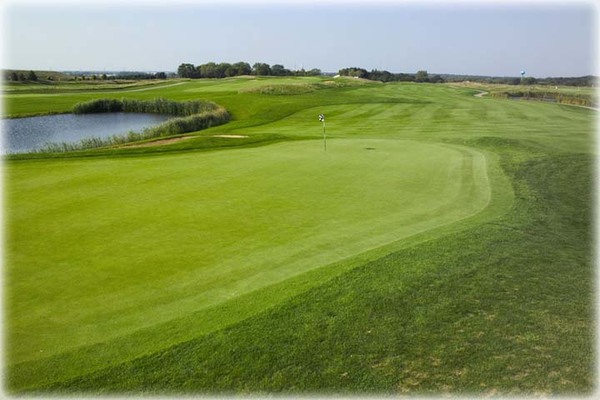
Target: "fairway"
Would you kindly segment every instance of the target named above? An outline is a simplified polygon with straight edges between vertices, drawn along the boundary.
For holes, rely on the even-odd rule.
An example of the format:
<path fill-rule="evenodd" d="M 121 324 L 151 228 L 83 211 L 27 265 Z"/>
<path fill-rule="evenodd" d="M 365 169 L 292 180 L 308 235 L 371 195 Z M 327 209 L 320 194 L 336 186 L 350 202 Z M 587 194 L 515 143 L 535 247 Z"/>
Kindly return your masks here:
<path fill-rule="evenodd" d="M 160 96 L 174 101 L 211 100 L 228 109 L 232 122 L 183 135 L 187 140 L 163 138 L 152 146 L 110 147 L 67 153 L 48 153 L 8 156 L 5 161 L 5 321 L 6 386 L 13 393 L 194 394 L 268 393 L 301 394 L 317 392 L 373 394 L 422 393 L 583 393 L 592 383 L 593 270 L 591 230 L 595 111 L 569 106 L 473 96 L 478 90 L 441 84 L 383 83 L 322 77 L 244 78 L 186 80 L 120 88 L 17 90 L 4 97 L 8 116 L 69 111 L 76 103 L 100 98 L 150 100 Z M 323 147 L 320 113 L 327 117 L 327 151 Z"/>

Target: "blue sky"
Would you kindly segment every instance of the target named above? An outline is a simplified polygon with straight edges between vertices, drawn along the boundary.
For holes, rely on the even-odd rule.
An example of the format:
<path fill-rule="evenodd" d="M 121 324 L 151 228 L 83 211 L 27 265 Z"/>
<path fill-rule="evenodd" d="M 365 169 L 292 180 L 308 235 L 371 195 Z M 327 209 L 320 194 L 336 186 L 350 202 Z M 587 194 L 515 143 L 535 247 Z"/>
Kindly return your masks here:
<path fill-rule="evenodd" d="M 596 73 L 596 8 L 589 2 L 569 1 L 531 2 L 377 2 L 309 1 L 287 5 L 277 5 L 272 2 L 178 3 L 133 1 L 80 3 L 13 1 L 3 7 L 3 68 L 68 70 L 134 70 L 175 71 L 180 63 L 235 62 L 282 64 L 289 69 L 316 68 L 330 72 L 352 66 L 396 72 L 414 72 L 423 69 L 433 73 L 473 74 L 503 76 L 517 76 L 522 69 L 530 76 L 578 76 Z"/>

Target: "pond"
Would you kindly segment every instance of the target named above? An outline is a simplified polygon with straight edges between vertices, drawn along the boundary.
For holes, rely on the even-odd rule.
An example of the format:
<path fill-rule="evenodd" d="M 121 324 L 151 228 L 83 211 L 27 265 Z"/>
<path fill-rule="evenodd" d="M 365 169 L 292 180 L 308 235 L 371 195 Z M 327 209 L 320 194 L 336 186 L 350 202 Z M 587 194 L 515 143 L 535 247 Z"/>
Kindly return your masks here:
<path fill-rule="evenodd" d="M 75 143 L 85 138 L 96 137 L 104 138 L 116 135 L 126 134 L 131 131 L 139 132 L 146 128 L 166 121 L 170 116 L 157 114 L 129 113 L 113 113 L 85 114 L 80 115 L 66 114 L 2 120 L 3 137 L 2 154 L 30 152 L 42 148 L 45 144 L 53 142 L 64 142 Z"/>

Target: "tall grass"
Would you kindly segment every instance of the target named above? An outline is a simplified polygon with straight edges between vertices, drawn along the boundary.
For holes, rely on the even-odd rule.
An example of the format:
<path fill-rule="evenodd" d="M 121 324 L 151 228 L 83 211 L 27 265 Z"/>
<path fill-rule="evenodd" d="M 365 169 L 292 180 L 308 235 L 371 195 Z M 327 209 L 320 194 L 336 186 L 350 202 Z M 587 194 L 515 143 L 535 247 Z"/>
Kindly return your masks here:
<path fill-rule="evenodd" d="M 312 84 L 300 83 L 302 84 L 277 84 L 265 85 L 256 87 L 248 88 L 240 90 L 240 93 L 257 93 L 267 95 L 293 95 L 309 93 L 314 91 L 318 88 Z"/>
<path fill-rule="evenodd" d="M 79 114 L 113 112 L 155 113 L 160 114 L 178 116 L 188 116 L 199 113 L 218 109 L 220 106 L 213 102 L 196 100 L 196 101 L 179 102 L 161 98 L 156 98 L 152 100 L 118 99 L 98 99 L 86 102 L 76 104 L 73 108 L 73 114 Z"/>
<path fill-rule="evenodd" d="M 255 87 L 246 88 L 239 90 L 239 93 L 256 93 L 264 95 L 296 95 L 314 92 L 314 91 L 323 89 L 360 86 L 368 84 L 376 84 L 381 82 L 374 82 L 357 79 L 347 78 L 340 79 L 318 82 L 283 84 L 277 83 Z"/>
<path fill-rule="evenodd" d="M 490 95 L 497 98 L 514 98 L 530 100 L 536 100 L 557 102 L 558 103 L 592 107 L 597 105 L 593 97 L 587 94 L 568 94 L 549 91 L 527 90 L 512 90 L 510 91 L 503 91 L 491 92 Z"/>
<path fill-rule="evenodd" d="M 40 153 L 47 153 L 66 152 L 121 145 L 132 142 L 160 137 L 176 135 L 205 129 L 226 123 L 230 120 L 230 116 L 225 108 L 213 102 L 207 101 L 197 101 L 179 102 L 158 98 L 153 100 L 147 101 L 124 99 L 120 100 L 114 99 L 99 99 L 83 103 L 76 104 L 73 109 L 73 113 L 78 114 L 112 112 L 127 112 L 154 113 L 177 116 L 158 125 L 146 128 L 141 132 L 130 131 L 127 135 L 115 135 L 105 138 L 92 137 L 83 139 L 78 142 L 68 143 L 70 142 L 49 143 L 36 151 Z"/>

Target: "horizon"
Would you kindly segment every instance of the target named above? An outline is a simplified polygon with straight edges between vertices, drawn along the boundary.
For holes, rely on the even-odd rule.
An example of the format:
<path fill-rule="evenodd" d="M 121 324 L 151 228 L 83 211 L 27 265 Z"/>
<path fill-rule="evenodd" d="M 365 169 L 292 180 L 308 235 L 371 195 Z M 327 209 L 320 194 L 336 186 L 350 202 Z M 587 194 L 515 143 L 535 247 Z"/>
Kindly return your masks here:
<path fill-rule="evenodd" d="M 20 69 L 2 68 L 2 71 L 21 71 L 48 72 L 70 74 L 80 73 L 91 74 L 117 74 L 140 73 L 158 73 L 162 72 L 168 74 L 177 74 L 177 70 L 159 70 L 155 69 L 143 70 L 99 70 L 95 69 L 85 70 L 49 70 L 25 68 Z M 511 75 L 488 75 L 474 74 L 452 73 L 425 71 L 431 76 L 439 75 L 442 76 L 471 77 L 492 78 L 512 78 L 519 77 L 519 74 Z M 533 77 L 537 79 L 556 78 L 578 78 L 589 77 L 600 78 L 600 76 L 597 72 L 588 75 L 568 76 L 555 76 Z M 417 71 L 412 72 L 402 71 L 386 71 L 395 74 L 405 74 L 414 75 Z M 340 71 L 321 71 L 321 75 L 329 75 L 336 74 Z M 353 67 L 362 68 L 359 66 L 351 66 Z M 232 78 L 236 78 L 240 76 L 233 76 Z M 204 78 L 195 78 L 199 80 Z M 526 77 L 530 75 L 525 74 Z"/>
<path fill-rule="evenodd" d="M 2 7 L 4 20 L 2 69 L 53 71 L 154 71 L 174 72 L 182 62 L 198 65 L 210 62 L 238 62 L 280 64 L 291 70 L 316 68 L 330 73 L 349 67 L 412 74 L 424 69 L 431 74 L 506 77 L 518 76 L 522 69 L 531 78 L 597 76 L 596 64 L 597 8 L 590 2 L 534 2 L 498 4 L 491 2 L 468 3 L 457 1 L 446 3 L 385 2 L 365 5 L 354 2 L 334 2 L 282 5 L 274 5 L 257 2 L 217 5 L 213 3 L 177 2 L 173 7 L 134 1 L 127 6 L 117 7 L 115 3 L 68 4 L 51 1 L 40 3 L 10 2 Z"/>

